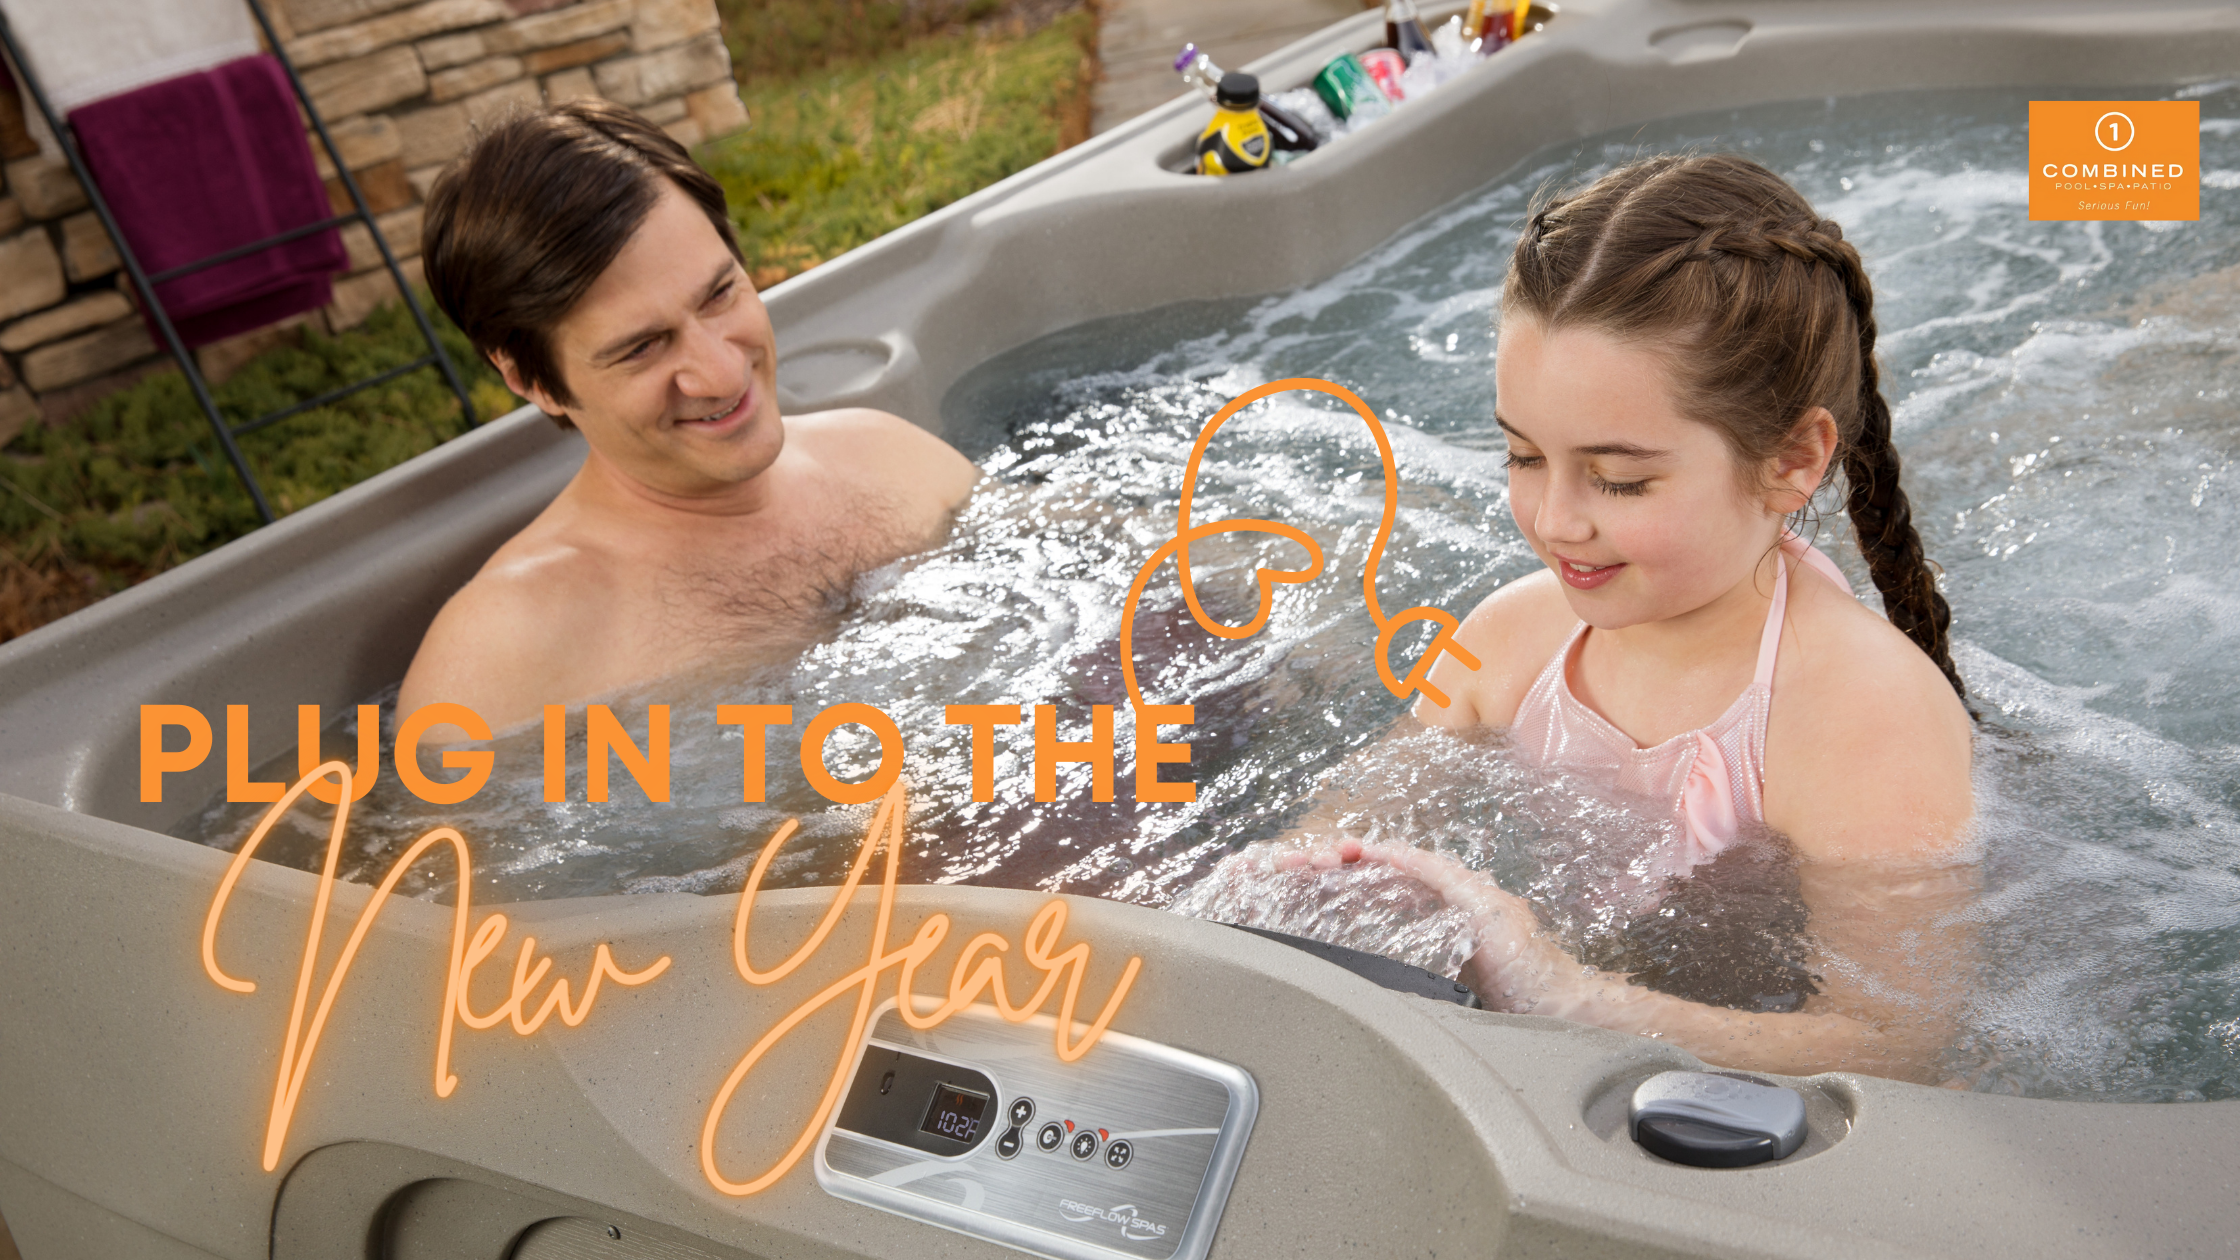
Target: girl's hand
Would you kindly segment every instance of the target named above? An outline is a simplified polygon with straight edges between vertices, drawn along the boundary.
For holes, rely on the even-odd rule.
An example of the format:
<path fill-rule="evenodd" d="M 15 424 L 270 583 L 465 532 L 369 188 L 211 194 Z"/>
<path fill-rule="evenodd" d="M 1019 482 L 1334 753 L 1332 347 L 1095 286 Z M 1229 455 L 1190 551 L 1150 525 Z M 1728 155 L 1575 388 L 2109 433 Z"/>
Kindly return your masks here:
<path fill-rule="evenodd" d="M 1366 860 L 1382 863 L 1434 889 L 1446 905 L 1463 910 L 1473 935 L 1475 951 L 1462 969 L 1461 977 L 1490 1009 L 1576 1019 L 1594 991 L 1586 971 L 1542 930 L 1529 903 L 1499 887 L 1492 878 L 1440 853 L 1403 845 L 1384 844 L 1366 845 L 1350 839 L 1319 850 L 1294 850 L 1276 858 L 1277 869 L 1332 869 Z"/>

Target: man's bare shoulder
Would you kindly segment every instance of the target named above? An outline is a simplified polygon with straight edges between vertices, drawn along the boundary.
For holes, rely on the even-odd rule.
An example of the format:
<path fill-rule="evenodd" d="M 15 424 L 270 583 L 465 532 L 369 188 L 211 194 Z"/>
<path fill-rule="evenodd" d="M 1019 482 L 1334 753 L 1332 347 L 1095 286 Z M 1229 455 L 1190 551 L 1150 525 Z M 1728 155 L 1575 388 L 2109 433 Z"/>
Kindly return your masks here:
<path fill-rule="evenodd" d="M 478 573 L 448 600 L 427 631 L 399 693 L 398 709 L 407 714 L 426 704 L 440 702 L 465 704 L 499 731 L 534 718 L 543 703 L 576 697 L 584 664 L 599 661 L 614 630 L 611 614 L 620 564 L 599 547 L 581 545 L 541 517 L 495 552 Z"/>
<path fill-rule="evenodd" d="M 785 420 L 789 434 L 854 438 L 868 436 L 906 437 L 912 434 L 937 441 L 933 434 L 892 413 L 873 408 L 844 407 L 787 416 Z"/>
<path fill-rule="evenodd" d="M 978 467 L 936 435 L 894 414 L 870 408 L 843 408 L 786 417 L 788 439 L 801 442 L 822 461 L 831 461 L 886 493 L 899 493 L 905 501 L 951 508 L 964 501 L 981 475 Z"/>

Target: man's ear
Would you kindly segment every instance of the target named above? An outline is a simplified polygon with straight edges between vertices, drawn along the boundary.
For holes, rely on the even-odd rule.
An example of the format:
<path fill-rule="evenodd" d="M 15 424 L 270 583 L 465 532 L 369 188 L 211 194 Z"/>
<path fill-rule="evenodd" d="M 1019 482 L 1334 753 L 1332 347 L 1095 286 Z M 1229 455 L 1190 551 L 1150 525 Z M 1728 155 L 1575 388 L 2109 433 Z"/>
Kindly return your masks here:
<path fill-rule="evenodd" d="M 1840 433 L 1832 415 L 1825 407 L 1814 407 L 1807 412 L 1791 430 L 1787 444 L 1772 462 L 1770 508 L 1785 515 L 1803 508 L 1823 481 L 1840 442 Z"/>
<path fill-rule="evenodd" d="M 549 416 L 568 418 L 568 410 L 541 387 L 525 385 L 514 361 L 503 350 L 491 350 L 487 356 L 492 365 L 500 374 L 507 388 L 515 395 L 526 399 Z"/>

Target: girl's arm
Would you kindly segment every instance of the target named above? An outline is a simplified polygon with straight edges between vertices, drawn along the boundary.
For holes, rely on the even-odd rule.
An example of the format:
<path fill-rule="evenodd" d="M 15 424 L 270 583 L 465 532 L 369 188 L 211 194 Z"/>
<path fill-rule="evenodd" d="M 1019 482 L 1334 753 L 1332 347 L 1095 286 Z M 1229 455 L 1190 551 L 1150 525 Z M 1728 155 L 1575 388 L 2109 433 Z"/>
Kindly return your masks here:
<path fill-rule="evenodd" d="M 1490 878 L 1438 853 L 1399 845 L 1363 845 L 1349 840 L 1316 855 L 1291 855 L 1290 864 L 1334 865 L 1363 860 L 1383 862 L 1428 885 L 1469 917 L 1478 947 L 1461 974 L 1489 1009 L 1547 1015 L 1670 1041 L 1716 1065 L 1788 1075 L 1844 1070 L 1902 1079 L 1937 1080 L 1937 1053 L 1949 1040 L 1968 956 L 1966 928 L 1954 916 L 1973 892 L 1972 869 L 1964 866 L 1898 868 L 1806 863 L 1799 874 L 1819 950 L 1811 963 L 1822 990 L 1799 1012 L 1760 1014 L 1693 1002 L 1632 984 L 1622 975 L 1591 969 L 1571 958 L 1541 927 L 1529 903 L 1499 888 Z"/>

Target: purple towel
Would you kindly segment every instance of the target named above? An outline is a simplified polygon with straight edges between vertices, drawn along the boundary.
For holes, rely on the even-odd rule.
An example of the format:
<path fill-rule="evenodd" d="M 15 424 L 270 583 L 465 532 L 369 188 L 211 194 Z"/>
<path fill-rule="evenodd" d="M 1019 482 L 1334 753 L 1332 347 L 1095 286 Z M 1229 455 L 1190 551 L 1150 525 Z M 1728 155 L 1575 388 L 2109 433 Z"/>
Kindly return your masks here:
<path fill-rule="evenodd" d="M 332 215 L 284 72 L 275 59 L 259 54 L 90 103 L 69 115 L 87 164 L 146 274 L 153 275 Z M 263 326 L 331 301 L 331 277 L 348 263 L 338 233 L 330 229 L 156 286 L 159 298 L 185 344 L 191 348 Z"/>

